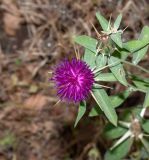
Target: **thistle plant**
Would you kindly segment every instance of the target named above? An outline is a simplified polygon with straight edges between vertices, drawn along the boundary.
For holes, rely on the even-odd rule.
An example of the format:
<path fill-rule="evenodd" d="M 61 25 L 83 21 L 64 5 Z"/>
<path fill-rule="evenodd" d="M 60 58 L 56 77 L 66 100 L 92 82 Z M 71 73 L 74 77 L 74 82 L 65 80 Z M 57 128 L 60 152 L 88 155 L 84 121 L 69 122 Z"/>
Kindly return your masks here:
<path fill-rule="evenodd" d="M 57 90 L 57 94 L 60 98 L 60 99 L 68 102 L 71 101 L 78 104 L 79 102 L 78 114 L 76 120 L 75 127 L 86 111 L 88 97 L 90 94 L 98 105 L 93 106 L 89 114 L 90 117 L 99 116 L 103 113 L 107 119 L 107 123 L 104 129 L 103 133 L 106 138 L 114 140 L 114 144 L 105 154 L 105 160 L 120 160 L 126 156 L 134 144 L 143 144 L 138 146 L 140 150 L 140 153 L 145 152 L 146 157 L 149 157 L 149 120 L 145 118 L 146 111 L 149 106 L 149 79 L 141 76 L 136 75 L 129 70 L 126 66 L 136 67 L 141 73 L 145 72 L 149 75 L 149 71 L 137 64 L 144 58 L 147 52 L 149 43 L 149 27 L 147 26 L 143 27 L 140 35 L 137 40 L 131 40 L 127 42 L 122 42 L 122 37 L 124 30 L 119 29 L 122 18 L 121 13 L 112 25 L 110 20 L 109 22 L 98 12 L 96 16 L 102 29 L 99 33 L 93 24 L 93 26 L 97 34 L 97 38 L 93 38 L 85 35 L 75 37 L 75 42 L 84 47 L 84 53 L 81 59 L 74 58 L 71 60 L 64 60 L 57 66 L 53 73 L 53 80 Z M 122 108 L 123 114 L 122 116 L 116 112 L 123 102 L 136 91 L 144 93 L 145 97 L 143 103 L 136 106 L 128 106 L 129 109 Z M 105 82 L 108 84 L 115 82 L 121 84 L 125 89 L 120 93 L 113 95 L 109 95 L 106 88 L 111 88 L 102 84 Z"/>

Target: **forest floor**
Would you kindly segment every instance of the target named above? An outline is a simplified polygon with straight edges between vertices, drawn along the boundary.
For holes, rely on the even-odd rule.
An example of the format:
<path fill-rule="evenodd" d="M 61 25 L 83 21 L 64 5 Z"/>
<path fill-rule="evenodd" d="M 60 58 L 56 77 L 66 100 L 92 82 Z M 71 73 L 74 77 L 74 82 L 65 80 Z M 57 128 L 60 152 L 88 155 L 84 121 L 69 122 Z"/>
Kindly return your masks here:
<path fill-rule="evenodd" d="M 53 84 L 49 82 L 50 74 L 48 73 L 59 61 L 65 57 L 75 57 L 73 37 L 77 35 L 85 34 L 96 38 L 97 36 L 90 22 L 92 22 L 100 32 L 101 29 L 95 17 L 95 12 L 100 11 L 108 20 L 112 15 L 112 20 L 116 18 L 119 13 L 123 13 L 123 18 L 121 28 L 128 27 L 123 36 L 123 40 L 136 39 L 144 25 L 149 25 L 149 0 L 143 0 L 68 0 L 0 0 L 0 160 L 88 160 L 93 160 L 91 157 L 91 149 L 96 146 L 101 160 L 104 153 L 110 144 L 103 137 L 101 133 L 104 123 L 102 117 L 92 118 L 84 117 L 76 128 L 73 128 L 77 111 L 77 105 L 69 104 L 62 102 L 55 105 L 58 100 L 55 89 Z M 146 68 L 149 68 L 149 53 L 140 64 Z M 121 86 L 116 84 L 116 88 L 114 92 L 121 92 Z M 136 94 L 134 99 L 142 99 L 141 95 Z M 134 101 L 130 100 L 126 104 L 133 105 Z M 91 99 L 89 106 L 95 104 Z M 82 48 L 79 48 L 81 53 L 83 53 Z M 149 75 L 143 75 L 148 77 Z"/>

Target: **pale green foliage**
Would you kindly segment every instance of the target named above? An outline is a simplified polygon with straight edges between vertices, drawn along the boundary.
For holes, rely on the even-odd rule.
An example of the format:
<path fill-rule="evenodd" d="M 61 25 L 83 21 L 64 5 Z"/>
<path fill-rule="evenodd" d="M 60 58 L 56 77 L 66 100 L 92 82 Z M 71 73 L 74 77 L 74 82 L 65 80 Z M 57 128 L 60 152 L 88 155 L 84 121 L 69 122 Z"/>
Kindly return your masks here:
<path fill-rule="evenodd" d="M 101 26 L 102 30 L 97 35 L 97 37 L 93 38 L 85 35 L 76 37 L 74 41 L 85 48 L 84 56 L 82 58 L 89 66 L 92 70 L 95 76 L 95 82 L 91 94 L 97 105 L 93 106 L 89 113 L 89 117 L 99 116 L 103 113 L 111 124 L 107 124 L 104 130 L 103 134 L 109 139 L 115 139 L 119 138 L 114 144 L 114 145 L 110 150 L 106 152 L 105 156 L 105 160 L 120 160 L 126 156 L 130 150 L 135 138 L 138 139 L 143 145 L 147 152 L 149 152 L 149 143 L 147 139 L 149 131 L 149 121 L 144 119 L 144 115 L 147 107 L 149 107 L 149 79 L 136 75 L 129 70 L 126 70 L 125 65 L 130 65 L 131 67 L 135 67 L 149 74 L 148 70 L 138 65 L 138 64 L 145 56 L 147 52 L 149 44 L 149 29 L 148 25 L 143 28 L 139 37 L 137 40 L 131 40 L 127 42 L 123 42 L 121 37 L 122 37 L 124 30 L 119 29 L 122 18 L 121 14 L 117 17 L 113 25 L 107 20 L 98 12 L 96 16 Z M 116 108 L 120 106 L 128 97 L 136 91 L 139 91 L 145 94 L 144 102 L 140 106 L 142 107 L 134 106 L 135 107 L 128 106 L 129 110 L 124 109 L 124 113 L 122 118 L 118 117 L 116 113 Z M 114 95 L 108 95 L 106 89 L 107 87 L 103 85 L 103 82 L 115 82 L 125 86 L 126 89 L 121 93 Z M 81 102 L 79 107 L 78 114 L 75 125 L 76 125 L 85 113 L 87 106 L 86 102 Z M 138 129 L 136 132 L 134 125 L 139 125 Z M 132 61 L 128 61 L 126 57 L 131 57 Z"/>

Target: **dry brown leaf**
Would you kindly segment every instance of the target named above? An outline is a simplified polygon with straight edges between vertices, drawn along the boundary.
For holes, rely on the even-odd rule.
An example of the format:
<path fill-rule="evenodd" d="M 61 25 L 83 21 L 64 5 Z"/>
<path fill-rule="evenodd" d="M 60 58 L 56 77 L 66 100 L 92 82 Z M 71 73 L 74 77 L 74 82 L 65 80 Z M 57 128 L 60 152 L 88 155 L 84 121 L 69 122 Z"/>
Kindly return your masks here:
<path fill-rule="evenodd" d="M 4 27 L 5 31 L 8 35 L 13 36 L 16 34 L 16 30 L 20 28 L 21 18 L 17 16 L 11 15 L 13 14 L 5 13 L 4 16 L 4 20 L 3 18 L 4 23 Z"/>
<path fill-rule="evenodd" d="M 2 0 L 2 4 L 11 5 L 13 2 L 13 0 Z"/>
<path fill-rule="evenodd" d="M 3 3 L 6 9 L 5 8 L 6 12 L 5 12 L 3 17 L 4 27 L 5 31 L 8 35 L 13 36 L 16 34 L 16 29 L 17 31 L 20 27 L 20 26 L 22 19 L 20 11 L 16 5 L 13 1 L 3 1 Z"/>
<path fill-rule="evenodd" d="M 4 5 L 5 11 L 14 15 L 21 16 L 21 14 L 19 8 L 17 6 L 16 2 L 12 0 L 3 0 L 2 3 Z"/>
<path fill-rule="evenodd" d="M 37 160 L 36 156 L 34 154 L 30 154 L 29 159 L 30 160 Z"/>
<path fill-rule="evenodd" d="M 37 110 L 41 110 L 47 103 L 48 101 L 48 97 L 47 97 L 43 95 L 37 94 L 38 95 L 34 95 L 30 97 L 27 99 L 26 100 L 24 104 L 24 108 L 29 109 Z"/>

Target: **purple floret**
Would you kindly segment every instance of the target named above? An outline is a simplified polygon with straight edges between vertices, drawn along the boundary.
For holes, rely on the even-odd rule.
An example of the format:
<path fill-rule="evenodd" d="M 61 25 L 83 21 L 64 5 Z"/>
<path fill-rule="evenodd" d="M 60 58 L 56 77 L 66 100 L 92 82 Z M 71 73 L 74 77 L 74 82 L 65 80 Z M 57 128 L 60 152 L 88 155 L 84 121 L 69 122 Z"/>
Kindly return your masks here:
<path fill-rule="evenodd" d="M 72 101 L 76 103 L 86 99 L 88 95 L 92 88 L 94 81 L 94 75 L 87 64 L 83 61 L 82 60 L 78 60 L 75 58 L 71 59 L 73 60 L 65 60 L 60 63 L 56 68 L 53 74 L 53 78 L 52 78 L 55 83 L 56 88 L 57 90 L 57 94 L 60 98 L 61 100 Z"/>

